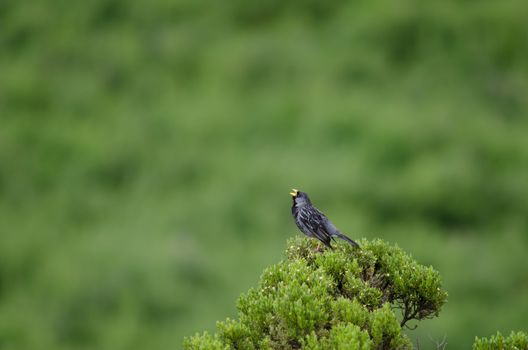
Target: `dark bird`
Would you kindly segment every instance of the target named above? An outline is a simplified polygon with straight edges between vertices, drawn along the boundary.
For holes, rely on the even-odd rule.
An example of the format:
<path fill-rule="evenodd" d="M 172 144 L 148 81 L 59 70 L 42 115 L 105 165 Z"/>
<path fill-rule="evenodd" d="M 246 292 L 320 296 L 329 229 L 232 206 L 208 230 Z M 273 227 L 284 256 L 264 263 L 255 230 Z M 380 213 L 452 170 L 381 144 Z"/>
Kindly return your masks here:
<path fill-rule="evenodd" d="M 340 238 L 348 242 L 355 247 L 360 247 L 357 243 L 339 231 L 323 213 L 313 206 L 307 194 L 303 192 L 293 189 L 290 193 L 293 199 L 292 211 L 293 217 L 298 228 L 306 235 L 317 239 L 323 243 L 329 248 L 333 249 L 330 243 L 336 237 Z"/>

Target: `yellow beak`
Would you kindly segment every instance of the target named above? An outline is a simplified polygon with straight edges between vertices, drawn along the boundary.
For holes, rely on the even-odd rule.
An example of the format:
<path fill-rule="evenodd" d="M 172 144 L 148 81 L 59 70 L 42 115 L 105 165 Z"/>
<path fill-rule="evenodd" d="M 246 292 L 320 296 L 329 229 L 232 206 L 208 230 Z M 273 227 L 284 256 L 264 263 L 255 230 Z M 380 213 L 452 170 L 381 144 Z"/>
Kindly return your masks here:
<path fill-rule="evenodd" d="M 299 191 L 296 189 L 292 189 L 292 193 L 291 191 L 290 194 L 292 197 L 296 197 Z"/>

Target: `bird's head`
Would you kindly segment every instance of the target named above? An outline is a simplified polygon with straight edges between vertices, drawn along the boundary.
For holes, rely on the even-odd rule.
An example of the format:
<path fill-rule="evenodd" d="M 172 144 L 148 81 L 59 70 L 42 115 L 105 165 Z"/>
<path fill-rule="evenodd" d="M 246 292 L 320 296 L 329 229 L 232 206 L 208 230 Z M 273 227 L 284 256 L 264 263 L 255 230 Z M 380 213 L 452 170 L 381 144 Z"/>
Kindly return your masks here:
<path fill-rule="evenodd" d="M 292 197 L 294 205 L 298 207 L 311 204 L 311 202 L 307 194 L 296 189 L 292 189 L 292 193 L 291 191 L 290 194 Z"/>

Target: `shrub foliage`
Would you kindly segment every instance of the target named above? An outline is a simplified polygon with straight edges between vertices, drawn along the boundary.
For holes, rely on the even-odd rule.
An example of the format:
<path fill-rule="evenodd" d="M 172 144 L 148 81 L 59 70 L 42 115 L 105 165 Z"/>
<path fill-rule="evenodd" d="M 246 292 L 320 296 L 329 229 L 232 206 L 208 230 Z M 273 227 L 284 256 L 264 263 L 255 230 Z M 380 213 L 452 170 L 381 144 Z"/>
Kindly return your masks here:
<path fill-rule="evenodd" d="M 508 337 L 504 337 L 499 331 L 497 334 L 489 338 L 476 338 L 473 346 L 473 350 L 528 350 L 528 335 L 523 332 L 512 332 Z"/>
<path fill-rule="evenodd" d="M 184 349 L 312 349 L 412 349 L 412 343 L 402 330 L 410 322 L 437 316 L 448 295 L 442 288 L 439 273 L 433 269 L 419 264 L 399 248 L 378 240 L 361 242 L 361 249 L 354 248 L 344 243 L 338 244 L 334 250 L 319 250 L 315 240 L 298 237 L 289 241 L 285 260 L 266 269 L 263 273 L 258 287 L 241 296 L 238 302 L 239 320 L 228 319 L 217 323 L 217 333 L 213 335 L 206 333 L 184 339 Z"/>

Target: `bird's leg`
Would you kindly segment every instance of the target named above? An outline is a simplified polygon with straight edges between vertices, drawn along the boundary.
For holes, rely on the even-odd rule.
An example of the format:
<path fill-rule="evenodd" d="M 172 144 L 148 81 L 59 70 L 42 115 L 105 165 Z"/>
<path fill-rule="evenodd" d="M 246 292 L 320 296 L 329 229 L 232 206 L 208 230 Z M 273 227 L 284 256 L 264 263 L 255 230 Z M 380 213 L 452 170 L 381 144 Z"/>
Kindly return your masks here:
<path fill-rule="evenodd" d="M 322 244 L 318 243 L 315 249 L 316 252 L 321 252 L 322 251 L 321 246 L 321 245 Z"/>

